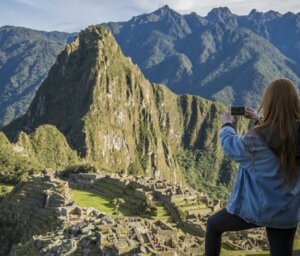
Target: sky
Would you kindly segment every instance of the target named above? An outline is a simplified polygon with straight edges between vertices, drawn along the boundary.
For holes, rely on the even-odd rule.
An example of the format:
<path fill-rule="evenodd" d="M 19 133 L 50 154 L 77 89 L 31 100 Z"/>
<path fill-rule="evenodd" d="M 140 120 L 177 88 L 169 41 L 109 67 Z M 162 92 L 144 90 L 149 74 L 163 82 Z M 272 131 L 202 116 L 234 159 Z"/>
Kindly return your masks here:
<path fill-rule="evenodd" d="M 211 0 L 0 0 L 0 26 L 8 25 L 12 25 L 47 31 L 56 31 L 77 32 L 87 27 L 88 25 L 111 21 L 126 21 L 135 16 L 145 13 L 149 13 L 167 4 L 171 8 L 179 13 L 184 14 L 195 12 L 201 16 L 206 16 L 209 11 L 213 8 L 226 6 L 234 13 L 240 15 L 246 15 L 253 9 L 264 12 L 271 10 L 277 11 L 283 14 L 287 12 L 300 13 L 300 0 Z"/>

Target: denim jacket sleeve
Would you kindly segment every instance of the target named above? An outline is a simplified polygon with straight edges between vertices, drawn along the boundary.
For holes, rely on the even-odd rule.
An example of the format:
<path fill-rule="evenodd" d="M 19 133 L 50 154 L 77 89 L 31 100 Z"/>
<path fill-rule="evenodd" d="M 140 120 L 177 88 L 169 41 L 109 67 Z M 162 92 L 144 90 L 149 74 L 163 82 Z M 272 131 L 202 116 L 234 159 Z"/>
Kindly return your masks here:
<path fill-rule="evenodd" d="M 240 136 L 236 135 L 235 129 L 231 126 L 225 126 L 221 129 L 220 134 L 221 145 L 223 150 L 224 155 L 232 160 L 237 162 L 241 162 L 248 161 L 249 159 L 249 153 L 245 147 L 244 138 L 244 136 Z"/>

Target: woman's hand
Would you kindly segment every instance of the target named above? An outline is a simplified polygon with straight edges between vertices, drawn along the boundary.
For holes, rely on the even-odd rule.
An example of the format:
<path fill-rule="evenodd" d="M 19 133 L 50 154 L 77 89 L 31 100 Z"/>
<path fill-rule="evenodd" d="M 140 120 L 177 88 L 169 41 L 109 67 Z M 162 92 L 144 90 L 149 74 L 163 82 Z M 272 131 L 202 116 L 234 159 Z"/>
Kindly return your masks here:
<path fill-rule="evenodd" d="M 245 112 L 245 116 L 244 117 L 253 121 L 256 122 L 259 118 L 256 110 L 250 108 L 246 108 Z"/>
<path fill-rule="evenodd" d="M 222 124 L 228 123 L 232 123 L 233 121 L 233 116 L 231 114 L 231 107 L 229 107 L 228 110 L 228 112 L 223 113 L 222 118 Z"/>

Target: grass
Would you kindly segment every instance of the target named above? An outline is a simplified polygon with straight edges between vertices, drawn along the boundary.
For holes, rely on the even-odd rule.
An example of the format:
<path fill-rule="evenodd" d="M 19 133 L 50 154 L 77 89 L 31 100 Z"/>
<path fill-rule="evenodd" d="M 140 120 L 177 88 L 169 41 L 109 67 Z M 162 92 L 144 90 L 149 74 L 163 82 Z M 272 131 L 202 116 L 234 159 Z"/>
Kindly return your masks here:
<path fill-rule="evenodd" d="M 112 202 L 112 199 L 106 197 L 98 193 L 93 192 L 91 191 L 87 191 L 72 189 L 70 189 L 72 199 L 74 200 L 76 204 L 82 207 L 92 207 L 108 215 L 113 216 L 114 212 L 114 206 Z M 130 209 L 120 206 L 120 216 L 134 216 Z"/>
<path fill-rule="evenodd" d="M 300 237 L 297 237 L 294 242 L 294 249 L 299 250 L 300 250 Z"/>
<path fill-rule="evenodd" d="M 8 185 L 0 183 L 0 196 L 3 194 L 5 194 L 9 192 L 13 189 L 14 186 L 10 185 Z"/>
<path fill-rule="evenodd" d="M 99 193 L 98 193 L 91 191 L 78 190 L 74 189 L 70 189 L 72 199 L 74 200 L 76 204 L 82 207 L 92 207 L 110 216 L 114 216 L 114 206 L 111 199 L 104 196 Z M 157 206 L 156 204 L 157 210 L 157 216 L 151 217 L 154 219 L 159 220 L 163 220 L 169 223 L 174 224 L 174 222 L 168 211 L 166 209 L 162 204 L 158 204 Z M 136 216 L 136 214 L 133 214 L 130 210 L 130 209 L 124 207 L 120 207 L 120 216 Z"/>
<path fill-rule="evenodd" d="M 166 216 L 166 215 L 170 216 L 170 215 L 166 208 L 162 205 L 156 205 L 157 210 L 157 214 L 158 218 L 160 216 Z"/>
<path fill-rule="evenodd" d="M 245 255 L 252 256 L 258 256 L 269 255 L 269 251 L 256 251 L 258 252 L 252 251 L 238 251 L 232 250 L 225 245 L 223 243 L 222 247 L 221 256 L 241 256 Z M 300 238 L 296 238 L 294 242 L 294 251 L 300 251 Z"/>
<path fill-rule="evenodd" d="M 267 251 L 258 252 L 252 251 L 238 251 L 227 249 L 225 248 L 227 247 L 222 247 L 221 256 L 241 256 L 246 255 L 251 256 L 249 255 L 254 256 L 258 256 L 269 255 L 269 252 Z"/>
<path fill-rule="evenodd" d="M 152 217 L 152 219 L 158 220 L 162 220 L 168 223 L 172 224 L 176 224 L 168 211 L 162 203 L 155 203 L 155 205 L 157 209 L 157 215 Z"/>

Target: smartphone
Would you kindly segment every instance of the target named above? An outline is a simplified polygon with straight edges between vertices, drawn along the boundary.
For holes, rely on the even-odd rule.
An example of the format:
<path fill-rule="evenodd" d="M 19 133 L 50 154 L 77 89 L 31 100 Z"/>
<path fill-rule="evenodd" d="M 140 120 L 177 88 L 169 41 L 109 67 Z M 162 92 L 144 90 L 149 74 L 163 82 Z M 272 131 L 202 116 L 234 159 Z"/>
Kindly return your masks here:
<path fill-rule="evenodd" d="M 231 115 L 245 115 L 245 113 L 246 107 L 244 106 L 231 106 Z"/>

